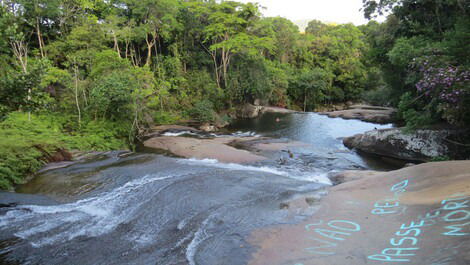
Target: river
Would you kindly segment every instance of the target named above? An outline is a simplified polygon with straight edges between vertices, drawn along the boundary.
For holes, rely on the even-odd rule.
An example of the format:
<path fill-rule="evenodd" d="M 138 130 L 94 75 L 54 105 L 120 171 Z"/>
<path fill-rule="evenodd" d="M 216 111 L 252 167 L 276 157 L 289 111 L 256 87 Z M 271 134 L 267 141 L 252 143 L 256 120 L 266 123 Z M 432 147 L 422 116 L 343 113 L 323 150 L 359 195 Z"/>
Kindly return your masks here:
<path fill-rule="evenodd" d="M 301 195 L 317 200 L 326 193 L 330 184 L 328 177 L 330 173 L 348 169 L 369 169 L 384 170 L 394 168 L 376 158 L 362 156 L 345 148 L 342 144 L 341 138 L 370 130 L 388 128 L 392 125 L 379 125 L 353 120 L 334 119 L 312 113 L 300 114 L 266 114 L 259 119 L 235 121 L 228 130 L 231 134 L 269 137 L 298 141 L 305 143 L 286 152 L 278 152 L 267 161 L 244 165 L 224 163 L 208 159 L 199 160 L 170 157 L 158 154 L 138 152 L 130 155 L 119 151 L 105 153 L 86 161 L 39 174 L 31 182 L 17 188 L 18 194 L 0 193 L 0 263 L 7 264 L 205 264 L 245 264 L 254 250 L 246 241 L 247 234 L 256 229 L 277 224 L 298 223 L 316 212 L 314 207 L 293 213 L 285 209 L 284 203 Z"/>

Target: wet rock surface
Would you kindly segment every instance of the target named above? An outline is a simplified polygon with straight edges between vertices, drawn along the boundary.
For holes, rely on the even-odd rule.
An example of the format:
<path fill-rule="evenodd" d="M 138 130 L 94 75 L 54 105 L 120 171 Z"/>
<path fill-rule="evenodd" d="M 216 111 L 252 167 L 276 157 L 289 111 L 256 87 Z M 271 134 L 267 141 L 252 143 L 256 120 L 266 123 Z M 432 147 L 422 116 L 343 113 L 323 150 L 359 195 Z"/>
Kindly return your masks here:
<path fill-rule="evenodd" d="M 329 190 L 329 194 L 317 203 L 318 211 L 306 221 L 293 225 L 282 225 L 259 230 L 253 233 L 249 242 L 258 249 L 250 261 L 250 265 L 267 264 L 313 265 L 350 264 L 388 264 L 393 263 L 420 264 L 450 264 L 461 265 L 470 264 L 470 161 L 450 161 L 448 162 L 428 163 L 391 172 L 376 174 L 336 186 Z"/>
<path fill-rule="evenodd" d="M 8 210 L 4 208 L 14 207 L 18 206 L 19 205 L 29 205 L 33 204 L 40 205 L 54 205 L 58 204 L 58 202 L 46 196 L 37 195 L 29 194 L 25 194 L 21 196 L 19 196 L 15 193 L 11 192 L 0 192 L 0 209 L 2 209 L 3 207 L 3 211 Z"/>
<path fill-rule="evenodd" d="M 49 171 L 20 189 L 19 191 L 46 195 L 61 203 L 54 205 L 40 205 L 30 200 L 30 195 L 8 194 L 17 198 L 8 198 L 3 202 L 26 201 L 26 204 L 9 205 L 0 211 L 0 264 L 7 264 L 187 264 L 246 264 L 252 249 L 245 239 L 253 229 L 276 224 L 297 222 L 312 214 L 310 210 L 292 214 L 286 209 L 280 209 L 279 205 L 303 193 L 309 197 L 326 184 L 287 177 L 287 173 L 273 168 L 218 163 L 214 161 L 179 159 L 152 154 L 134 154 L 122 158 L 116 152 L 103 155 L 96 159 Z"/>

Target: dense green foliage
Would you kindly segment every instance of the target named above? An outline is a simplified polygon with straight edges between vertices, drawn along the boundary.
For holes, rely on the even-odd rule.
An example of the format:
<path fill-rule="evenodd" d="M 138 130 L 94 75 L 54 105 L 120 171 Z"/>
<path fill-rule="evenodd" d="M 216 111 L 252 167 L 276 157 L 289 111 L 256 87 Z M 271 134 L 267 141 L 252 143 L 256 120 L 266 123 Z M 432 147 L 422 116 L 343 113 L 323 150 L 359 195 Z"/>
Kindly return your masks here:
<path fill-rule="evenodd" d="M 304 35 L 291 21 L 280 17 L 262 18 L 257 4 L 209 0 L 2 0 L 0 6 L 0 133 L 4 135 L 0 156 L 1 180 L 9 179 L 5 183 L 17 183 L 21 176 L 36 169 L 42 155 L 37 150 L 60 148 L 91 149 L 122 148 L 123 138 L 130 144 L 135 136 L 153 123 L 172 123 L 181 119 L 192 118 L 201 122 L 217 122 L 229 119 L 219 117 L 217 113 L 229 113 L 241 104 L 254 102 L 309 111 L 321 105 L 365 99 L 378 104 L 400 106 L 401 115 L 411 126 L 422 126 L 435 121 L 444 120 L 457 124 L 468 123 L 470 108 L 468 79 L 469 53 L 468 47 L 469 31 L 468 5 L 462 0 L 396 0 L 364 1 L 366 16 L 371 17 L 387 9 L 392 10 L 388 20 L 382 24 L 374 22 L 358 27 L 351 24 L 329 25 L 316 20 L 310 22 Z M 14 168 L 15 159 L 24 160 L 25 168 Z M 14 142 L 13 137 L 23 139 Z"/>
<path fill-rule="evenodd" d="M 379 87 L 380 94 L 389 96 L 388 104 L 399 107 L 400 114 L 409 128 L 417 128 L 436 123 L 445 122 L 460 126 L 468 127 L 470 123 L 470 53 L 468 46 L 470 38 L 470 27 L 469 4 L 466 0 L 364 0 L 365 14 L 369 18 L 385 12 L 390 14 L 384 24 L 373 22 L 360 27 L 366 36 L 370 47 L 366 56 L 371 64 L 380 67 L 381 72 L 380 76 L 383 83 Z M 365 98 L 377 102 L 386 103 L 378 93 L 369 92 L 364 94 Z"/>
<path fill-rule="evenodd" d="M 19 112 L 12 112 L 8 116 L 0 125 L 0 189 L 10 189 L 11 185 L 21 183 L 25 177 L 41 168 L 47 162 L 44 155 L 53 155 L 58 150 L 64 149 L 73 150 L 109 150 L 126 148 L 127 144 L 127 140 L 126 136 L 127 130 L 122 131 L 122 126 L 115 126 L 118 124 L 108 121 L 90 121 L 79 130 L 70 126 L 77 124 L 69 119 L 72 117 L 54 114 L 46 114 L 32 115 L 29 119 L 27 114 Z"/>
<path fill-rule="evenodd" d="M 3 0 L 0 5 L 0 121 L 4 119 L 0 128 L 4 143 L 0 155 L 3 188 L 20 180 L 21 176 L 34 171 L 41 163 L 42 153 L 59 148 L 90 150 L 122 148 L 122 139 L 127 139 L 130 145 L 135 135 L 154 123 L 171 123 L 184 118 L 192 118 L 201 122 L 227 122 L 229 116 L 220 117 L 217 113 L 233 111 L 237 105 L 259 100 L 264 104 L 310 110 L 319 105 L 359 98 L 362 91 L 367 85 L 367 71 L 361 56 L 367 49 L 363 33 L 353 25 L 331 26 L 317 21 L 311 32 L 302 35 L 292 22 L 283 18 L 261 18 L 258 5 L 231 1 L 169 0 Z M 24 167 L 16 167 L 17 161 L 23 161 Z M 110 134 L 121 140 L 113 140 Z"/>
<path fill-rule="evenodd" d="M 301 35 L 296 25 L 284 18 L 262 18 L 257 5 L 227 1 L 133 0 L 69 0 L 65 1 L 51 0 L 2 0 L 0 25 L 2 37 L 0 48 L 2 58 L 6 58 L 0 77 L 3 113 L 17 110 L 34 112 L 40 110 L 59 111 L 77 115 L 77 120 L 88 117 L 111 120 L 131 119 L 137 125 L 144 120 L 143 114 L 154 117 L 165 112 L 177 113 L 181 116 L 188 116 L 196 103 L 202 100 L 210 100 L 217 111 L 259 99 L 267 104 L 313 108 L 317 105 L 358 98 L 366 84 L 367 70 L 361 55 L 367 51 L 364 34 L 354 25 L 327 25 L 317 21 L 315 27 L 320 28 Z M 300 85 L 309 73 L 315 78 L 320 68 L 329 83 L 309 87 L 308 95 L 323 95 L 321 99 L 316 98 L 305 105 L 305 87 Z"/>

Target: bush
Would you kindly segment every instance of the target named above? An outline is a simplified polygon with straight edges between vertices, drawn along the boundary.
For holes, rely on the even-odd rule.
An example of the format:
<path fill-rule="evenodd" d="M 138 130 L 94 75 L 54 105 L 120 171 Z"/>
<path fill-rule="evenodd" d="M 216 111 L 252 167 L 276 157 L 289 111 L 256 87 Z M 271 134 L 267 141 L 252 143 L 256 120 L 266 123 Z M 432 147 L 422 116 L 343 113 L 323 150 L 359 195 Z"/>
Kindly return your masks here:
<path fill-rule="evenodd" d="M 330 100 L 335 100 L 329 97 L 330 93 L 334 97 L 340 96 L 339 93 L 335 93 L 335 89 L 331 85 L 332 77 L 333 77 L 331 73 L 323 69 L 316 67 L 318 68 L 309 69 L 305 68 L 291 78 L 288 91 L 289 95 L 299 106 L 303 106 L 304 110 L 313 110 L 317 106 Z"/>
<path fill-rule="evenodd" d="M 155 113 L 154 118 L 155 123 L 158 124 L 162 125 L 167 124 L 173 124 L 178 121 L 182 119 L 182 117 L 181 116 L 177 114 L 172 112 L 159 111 Z"/>
<path fill-rule="evenodd" d="M 385 106 L 390 106 L 391 104 L 391 100 L 393 92 L 392 89 L 386 86 L 384 86 L 374 90 L 364 91 L 361 96 L 362 100 L 372 105 Z"/>
<path fill-rule="evenodd" d="M 433 162 L 449 161 L 452 160 L 449 156 L 437 156 L 435 157 L 434 157 L 430 160 Z"/>
<path fill-rule="evenodd" d="M 398 115 L 405 123 L 406 130 L 410 131 L 425 127 L 434 123 L 438 121 L 437 114 L 432 108 L 433 104 L 425 105 L 421 103 L 415 98 L 413 98 L 411 93 L 408 92 L 402 95 L 399 105 L 398 103 Z"/>
<path fill-rule="evenodd" d="M 99 117 L 117 120 L 132 117 L 132 88 L 133 86 L 131 78 L 128 72 L 121 72 L 115 71 L 98 79 L 95 83 L 90 92 L 90 104 L 88 110 L 94 114 L 95 118 Z"/>
<path fill-rule="evenodd" d="M 212 122 L 216 119 L 216 114 L 214 110 L 214 107 L 212 102 L 208 100 L 203 100 L 201 101 L 196 103 L 193 108 L 189 111 L 190 116 L 200 122 Z"/>
<path fill-rule="evenodd" d="M 13 185 L 22 183 L 27 177 L 41 168 L 47 161 L 44 160 L 45 153 L 53 153 L 59 149 L 78 150 L 90 151 L 94 150 L 98 151 L 122 149 L 128 147 L 127 141 L 127 137 L 129 133 L 129 127 L 123 126 L 122 123 L 104 122 L 100 121 L 82 122 L 82 130 L 77 130 L 74 122 L 69 117 L 56 114 L 40 115 L 31 115 L 31 121 L 28 120 L 28 114 L 20 112 L 11 112 L 3 122 L 0 122 L 0 189 L 12 189 Z M 70 126 L 65 129 L 65 125 Z"/>

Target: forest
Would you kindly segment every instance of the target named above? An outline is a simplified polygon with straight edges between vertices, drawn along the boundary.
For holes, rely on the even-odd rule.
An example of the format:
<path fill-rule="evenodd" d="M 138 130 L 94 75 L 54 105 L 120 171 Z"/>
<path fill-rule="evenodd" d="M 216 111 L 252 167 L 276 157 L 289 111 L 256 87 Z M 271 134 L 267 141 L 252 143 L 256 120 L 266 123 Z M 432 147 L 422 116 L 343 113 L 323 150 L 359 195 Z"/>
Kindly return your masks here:
<path fill-rule="evenodd" d="M 469 50 L 470 30 L 469 1 L 462 0 L 364 0 L 363 13 L 370 21 L 367 25 L 327 24 L 313 19 L 303 33 L 293 22 L 281 17 L 262 17 L 260 5 L 251 3 L 245 4 L 233 1 L 190 0 L 1 0 L 0 10 L 0 188 L 7 189 L 44 165 L 44 154 L 51 154 L 57 149 L 80 150 L 108 150 L 132 148 L 141 133 L 152 124 L 169 124 L 188 119 L 211 123 L 229 122 L 239 105 L 258 101 L 262 104 L 302 111 L 312 111 L 323 106 L 350 101 L 397 107 L 402 121 L 408 128 L 415 129 L 443 123 L 458 127 L 470 127 L 470 59 Z M 373 19 L 380 14 L 388 14 L 386 22 L 378 23 Z"/>

